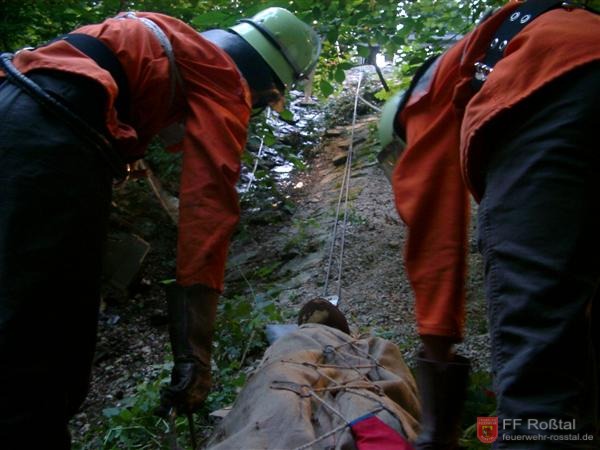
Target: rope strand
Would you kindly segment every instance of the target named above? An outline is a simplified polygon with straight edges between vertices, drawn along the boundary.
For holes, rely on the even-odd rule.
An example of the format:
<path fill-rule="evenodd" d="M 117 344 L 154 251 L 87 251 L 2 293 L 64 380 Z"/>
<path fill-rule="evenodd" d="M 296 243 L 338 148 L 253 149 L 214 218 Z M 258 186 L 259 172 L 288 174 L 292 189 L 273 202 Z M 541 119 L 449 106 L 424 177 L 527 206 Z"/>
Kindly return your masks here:
<path fill-rule="evenodd" d="M 346 162 L 336 210 L 336 214 L 333 227 L 329 254 L 324 287 L 323 296 L 327 297 L 332 265 L 333 265 L 333 257 L 335 245 L 337 238 L 337 230 L 340 219 L 340 211 L 343 197 L 344 201 L 344 206 L 343 225 L 340 240 L 338 269 L 337 286 L 338 307 L 341 300 L 341 279 L 343 271 L 343 260 L 345 244 L 345 234 L 347 226 L 348 212 L 349 194 L 354 138 L 354 134 L 356 122 L 358 102 L 360 95 L 360 91 L 363 75 L 361 71 L 357 84 L 354 102 L 353 114 L 350 140 Z"/>

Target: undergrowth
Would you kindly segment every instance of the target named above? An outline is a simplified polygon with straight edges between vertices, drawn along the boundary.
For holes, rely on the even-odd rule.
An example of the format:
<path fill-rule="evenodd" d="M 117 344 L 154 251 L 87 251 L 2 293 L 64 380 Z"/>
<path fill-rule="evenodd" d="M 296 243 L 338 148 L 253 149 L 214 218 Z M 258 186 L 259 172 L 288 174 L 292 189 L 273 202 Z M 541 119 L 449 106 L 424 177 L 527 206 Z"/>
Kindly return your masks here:
<path fill-rule="evenodd" d="M 284 319 L 272 299 L 258 295 L 254 298 L 236 296 L 221 299 L 213 352 L 213 388 L 202 408 L 195 416 L 195 427 L 198 437 L 206 436 L 212 428 L 208 414 L 230 405 L 244 384 L 250 368 L 247 363 L 258 359 L 267 347 L 267 343 L 264 333 L 265 326 L 270 323 L 281 323 Z M 169 440 L 173 437 L 171 425 L 165 420 L 156 416 L 153 411 L 159 403 L 161 387 L 169 383 L 172 361 L 154 367 L 157 375 L 154 381 L 141 383 L 137 388 L 135 395 L 123 399 L 113 406 L 103 410 L 103 422 L 99 428 L 90 430 L 84 439 L 86 444 L 74 444 L 74 450 L 91 450 L 136 449 L 169 450 L 173 448 Z M 189 429 L 186 417 L 180 417 L 175 420 L 175 436 L 182 449 L 191 448 Z"/>
<path fill-rule="evenodd" d="M 224 298 L 219 308 L 219 318 L 213 356 L 213 389 L 201 410 L 196 414 L 194 427 L 198 438 L 206 437 L 212 429 L 209 413 L 231 405 L 245 383 L 253 364 L 247 364 L 259 359 L 268 345 L 264 334 L 265 326 L 270 323 L 284 323 L 284 318 L 272 300 L 259 296 L 253 299 L 246 297 L 236 296 L 231 298 Z M 154 415 L 154 410 L 159 403 L 160 389 L 169 382 L 172 361 L 154 367 L 157 372 L 156 380 L 140 384 L 135 395 L 124 399 L 115 405 L 103 410 L 104 421 L 99 429 L 91 430 L 86 437 L 86 443 L 74 446 L 74 450 L 97 450 L 136 449 L 169 450 L 173 448 L 169 440 L 175 437 L 182 450 L 191 448 L 189 426 L 186 418 L 178 417 L 172 426 L 165 420 Z M 463 434 L 460 446 L 466 450 L 480 450 L 490 448 L 478 441 L 476 427 L 477 417 L 494 415 L 495 399 L 491 390 L 491 379 L 488 373 L 479 372 L 472 374 L 463 416 Z"/>

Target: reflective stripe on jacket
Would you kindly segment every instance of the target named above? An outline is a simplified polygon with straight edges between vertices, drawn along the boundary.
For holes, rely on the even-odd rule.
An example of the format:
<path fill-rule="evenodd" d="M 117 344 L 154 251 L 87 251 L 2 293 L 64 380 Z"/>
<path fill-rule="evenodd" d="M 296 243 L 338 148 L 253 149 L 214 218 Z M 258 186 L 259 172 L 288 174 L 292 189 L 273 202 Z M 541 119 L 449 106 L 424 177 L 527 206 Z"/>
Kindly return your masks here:
<path fill-rule="evenodd" d="M 108 72 L 63 40 L 34 50 L 20 52 L 13 62 L 24 73 L 37 69 L 53 69 L 82 75 L 101 82 L 107 93 L 106 125 L 123 157 L 130 162 L 143 156 L 150 141 L 162 129 L 178 121 L 185 122 L 185 134 L 181 143 L 169 149 L 184 152 L 180 189 L 180 208 L 177 262 L 177 281 L 185 286 L 199 283 L 222 291 L 225 263 L 230 237 L 239 218 L 239 204 L 235 186 L 239 176 L 241 154 L 245 145 L 251 109 L 249 88 L 234 63 L 227 54 L 200 36 L 197 31 L 177 19 L 154 13 L 135 13 L 139 17 L 146 17 L 158 25 L 167 36 L 173 48 L 176 63 L 183 82 L 183 93 L 180 88 L 173 105 L 169 105 L 171 98 L 171 85 L 169 61 L 156 36 L 140 20 L 109 19 L 99 24 L 84 26 L 75 31 L 96 37 L 109 46 L 117 56 L 128 78 L 131 100 L 130 123 L 119 122 L 113 105 L 118 93 L 116 84 Z"/>
<path fill-rule="evenodd" d="M 511 40 L 506 49 L 504 58 L 499 61 L 479 92 L 474 95 L 470 85 L 474 63 L 482 59 L 495 31 L 520 3 L 511 2 L 462 39 L 442 56 L 431 83 L 427 88 L 412 97 L 398 119 L 406 131 L 407 147 L 395 169 L 393 180 L 396 205 L 400 215 L 410 229 L 405 251 L 405 265 L 415 293 L 418 330 L 421 335 L 439 335 L 463 339 L 465 283 L 469 216 L 469 192 L 479 201 L 481 194 L 481 161 L 486 151 L 484 131 L 487 125 L 551 81 L 584 64 L 600 60 L 600 16 L 581 9 L 567 10 L 560 8 L 542 14 Z"/>

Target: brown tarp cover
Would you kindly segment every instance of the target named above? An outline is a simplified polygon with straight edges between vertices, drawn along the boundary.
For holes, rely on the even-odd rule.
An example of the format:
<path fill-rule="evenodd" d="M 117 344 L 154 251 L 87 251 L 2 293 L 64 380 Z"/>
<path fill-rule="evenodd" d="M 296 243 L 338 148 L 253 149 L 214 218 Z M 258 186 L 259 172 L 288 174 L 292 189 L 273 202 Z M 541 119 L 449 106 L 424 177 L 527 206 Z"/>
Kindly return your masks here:
<path fill-rule="evenodd" d="M 371 412 L 411 441 L 416 437 L 420 412 L 414 378 L 405 363 L 397 346 L 389 341 L 375 337 L 356 339 L 336 329 L 321 325 L 307 324 L 277 340 L 266 352 L 259 366 L 249 379 L 230 412 L 215 429 L 206 446 L 212 450 L 309 449 L 347 450 L 356 449 L 348 423 Z"/>

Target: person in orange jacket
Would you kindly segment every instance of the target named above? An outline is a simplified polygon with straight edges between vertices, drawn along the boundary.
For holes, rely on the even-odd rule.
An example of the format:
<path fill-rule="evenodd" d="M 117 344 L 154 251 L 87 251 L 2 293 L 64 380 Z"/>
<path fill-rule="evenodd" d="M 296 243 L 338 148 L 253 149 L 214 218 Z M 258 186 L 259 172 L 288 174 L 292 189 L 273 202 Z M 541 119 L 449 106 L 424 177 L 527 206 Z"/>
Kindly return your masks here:
<path fill-rule="evenodd" d="M 417 372 L 423 404 L 422 431 L 415 445 L 419 449 L 458 449 L 461 411 L 467 385 L 469 362 L 455 353 L 452 345 L 463 340 L 466 260 L 468 242 L 469 192 L 478 203 L 478 244 L 484 258 L 486 292 L 499 432 L 495 448 L 547 449 L 560 448 L 597 448 L 600 441 L 568 440 L 568 434 L 598 433 L 598 306 L 595 299 L 600 279 L 599 143 L 600 116 L 600 16 L 582 6 L 547 0 L 531 0 L 506 4 L 422 70 L 404 97 L 396 96 L 385 105 L 380 127 L 382 146 L 394 146 L 401 151 L 392 179 L 396 208 L 409 230 L 404 262 L 415 294 L 418 330 L 423 344 Z"/>
<path fill-rule="evenodd" d="M 0 318 L 0 448 L 69 448 L 68 422 L 86 396 L 96 336 L 102 248 L 107 226 L 112 180 L 123 176 L 125 164 L 142 157 L 151 139 L 159 133 L 170 137 L 170 150 L 183 152 L 178 232 L 177 281 L 167 293 L 174 366 L 170 386 L 162 392 L 162 412 L 193 413 L 201 404 L 210 390 L 210 353 L 218 297 L 223 288 L 224 269 L 229 240 L 240 215 L 236 186 L 252 108 L 281 107 L 286 89 L 313 71 L 321 47 L 315 31 L 284 8 L 269 8 L 229 28 L 200 33 L 179 20 L 159 13 L 125 13 L 97 24 L 82 27 L 43 46 L 0 56 Z"/>

